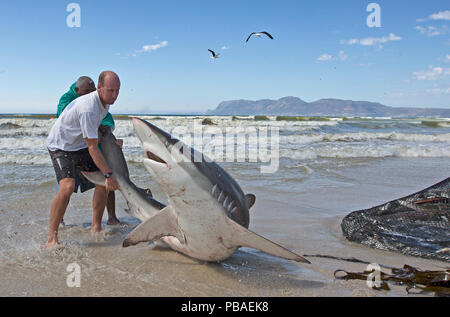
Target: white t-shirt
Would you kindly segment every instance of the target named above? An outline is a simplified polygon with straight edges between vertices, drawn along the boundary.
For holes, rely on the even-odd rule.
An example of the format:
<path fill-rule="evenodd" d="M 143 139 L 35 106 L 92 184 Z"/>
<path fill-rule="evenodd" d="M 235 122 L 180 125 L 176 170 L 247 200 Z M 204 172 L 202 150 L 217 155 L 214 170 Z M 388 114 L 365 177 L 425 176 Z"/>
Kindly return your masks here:
<path fill-rule="evenodd" d="M 98 129 L 102 121 L 105 117 L 109 110 L 109 104 L 104 108 L 96 90 L 94 92 L 81 96 L 70 103 L 64 110 L 56 121 L 52 128 L 46 141 L 46 145 L 49 150 L 54 151 L 58 149 L 66 151 L 77 151 L 88 147 L 84 139 L 98 139 Z"/>

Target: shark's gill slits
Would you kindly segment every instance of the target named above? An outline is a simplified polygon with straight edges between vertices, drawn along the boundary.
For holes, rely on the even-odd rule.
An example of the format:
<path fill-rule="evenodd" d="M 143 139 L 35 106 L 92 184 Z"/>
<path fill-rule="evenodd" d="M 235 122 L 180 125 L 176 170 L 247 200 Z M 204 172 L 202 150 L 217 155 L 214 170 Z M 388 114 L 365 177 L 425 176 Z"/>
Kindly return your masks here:
<path fill-rule="evenodd" d="M 217 200 L 218 200 L 219 203 L 222 203 L 225 197 L 225 192 L 223 191 L 221 191 Z"/>
<path fill-rule="evenodd" d="M 216 184 L 212 187 L 212 188 L 211 192 L 212 196 L 216 199 L 219 204 L 221 204 L 228 214 L 229 216 L 238 209 L 237 204 L 233 199 L 232 196 L 223 190 Z"/>
<path fill-rule="evenodd" d="M 218 186 L 219 185 L 215 184 L 212 189 L 211 193 L 213 197 L 216 197 L 216 191 L 218 187 Z"/>
<path fill-rule="evenodd" d="M 158 156 L 153 153 L 149 151 L 146 151 L 146 154 L 149 159 L 160 163 L 167 164 L 167 163 Z"/>
<path fill-rule="evenodd" d="M 230 200 L 231 196 L 226 196 L 225 200 L 223 201 L 223 205 L 226 209 L 226 207 L 229 202 L 229 198 Z"/>

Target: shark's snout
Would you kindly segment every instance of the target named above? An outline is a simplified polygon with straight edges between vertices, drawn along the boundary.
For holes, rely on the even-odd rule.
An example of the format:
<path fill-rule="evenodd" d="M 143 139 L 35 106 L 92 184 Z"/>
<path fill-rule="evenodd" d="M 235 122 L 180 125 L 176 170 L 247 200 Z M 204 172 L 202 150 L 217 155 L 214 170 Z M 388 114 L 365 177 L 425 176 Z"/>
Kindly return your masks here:
<path fill-rule="evenodd" d="M 163 164 L 168 166 L 171 164 L 172 160 L 166 135 L 159 130 L 158 128 L 147 122 L 137 118 L 132 118 L 132 123 L 138 137 L 142 143 L 145 153 L 147 159 L 154 163 L 158 163 Z"/>
<path fill-rule="evenodd" d="M 150 123 L 138 118 L 132 118 L 132 122 L 135 130 L 138 136 L 143 143 L 146 140 L 153 139 L 153 143 L 156 139 L 167 148 L 171 145 L 175 144 L 178 140 L 174 139 L 166 132 L 162 130 Z"/>

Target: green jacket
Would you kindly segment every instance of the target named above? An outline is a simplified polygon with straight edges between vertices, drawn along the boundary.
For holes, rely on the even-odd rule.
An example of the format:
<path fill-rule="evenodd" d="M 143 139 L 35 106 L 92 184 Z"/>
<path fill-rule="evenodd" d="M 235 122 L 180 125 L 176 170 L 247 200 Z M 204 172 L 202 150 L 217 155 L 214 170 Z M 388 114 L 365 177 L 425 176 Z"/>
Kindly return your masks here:
<path fill-rule="evenodd" d="M 75 90 L 76 85 L 76 81 L 70 88 L 69 91 L 64 94 L 60 99 L 58 104 L 57 109 L 56 117 L 58 118 L 66 107 L 74 100 L 79 97 Z M 115 127 L 115 123 L 113 118 L 112 115 L 108 112 L 104 119 L 103 118 L 102 124 L 110 127 L 112 132 L 113 131 Z"/>

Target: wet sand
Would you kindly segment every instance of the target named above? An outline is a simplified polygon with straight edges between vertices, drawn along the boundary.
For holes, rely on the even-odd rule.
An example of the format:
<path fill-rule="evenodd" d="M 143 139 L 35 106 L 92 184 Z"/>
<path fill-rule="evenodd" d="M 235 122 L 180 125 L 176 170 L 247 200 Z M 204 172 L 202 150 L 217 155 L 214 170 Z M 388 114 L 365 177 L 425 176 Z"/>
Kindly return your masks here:
<path fill-rule="evenodd" d="M 186 297 L 209 296 L 241 297 L 280 296 L 417 296 L 406 294 L 405 287 L 392 285 L 389 292 L 380 292 L 368 288 L 365 281 L 341 281 L 334 278 L 333 272 L 338 269 L 362 273 L 367 265 L 320 258 L 309 258 L 312 264 L 302 264 L 273 257 L 252 249 L 241 248 L 230 258 L 220 263 L 207 263 L 198 261 L 161 246 L 144 243 L 128 248 L 121 248 L 122 240 L 138 223 L 123 212 L 126 205 L 121 195 L 117 194 L 117 214 L 123 225 L 117 226 L 106 226 L 106 212 L 104 218 L 105 225 L 103 232 L 95 236 L 89 233 L 91 217 L 91 193 L 74 195 L 65 218 L 67 227 L 60 229 L 60 241 L 66 246 L 60 250 L 49 252 L 43 250 L 48 226 L 48 212 L 54 192 L 54 181 L 49 180 L 38 186 L 29 185 L 9 189 L 9 194 L 2 193 L 2 206 L 0 214 L 3 220 L 0 261 L 0 296 L 181 296 Z M 369 262 L 398 267 L 408 264 L 421 269 L 440 270 L 449 267 L 448 263 L 406 256 L 392 252 L 372 249 L 346 241 L 341 232 L 340 223 L 343 217 L 351 211 L 370 207 L 420 190 L 445 178 L 450 170 L 428 170 L 426 178 L 423 171 L 417 168 L 406 173 L 401 170 L 395 164 L 382 162 L 370 168 L 341 170 L 340 175 L 348 185 L 313 186 L 305 182 L 301 191 L 277 187 L 260 186 L 242 181 L 244 192 L 253 192 L 257 198 L 255 206 L 251 210 L 250 229 L 300 254 L 318 254 L 349 258 L 353 257 Z M 81 287 L 69 288 L 66 283 L 69 273 L 66 266 L 76 262 L 81 268 Z M 19 204 L 10 196 L 20 194 Z M 155 187 L 155 197 L 162 194 Z"/>

